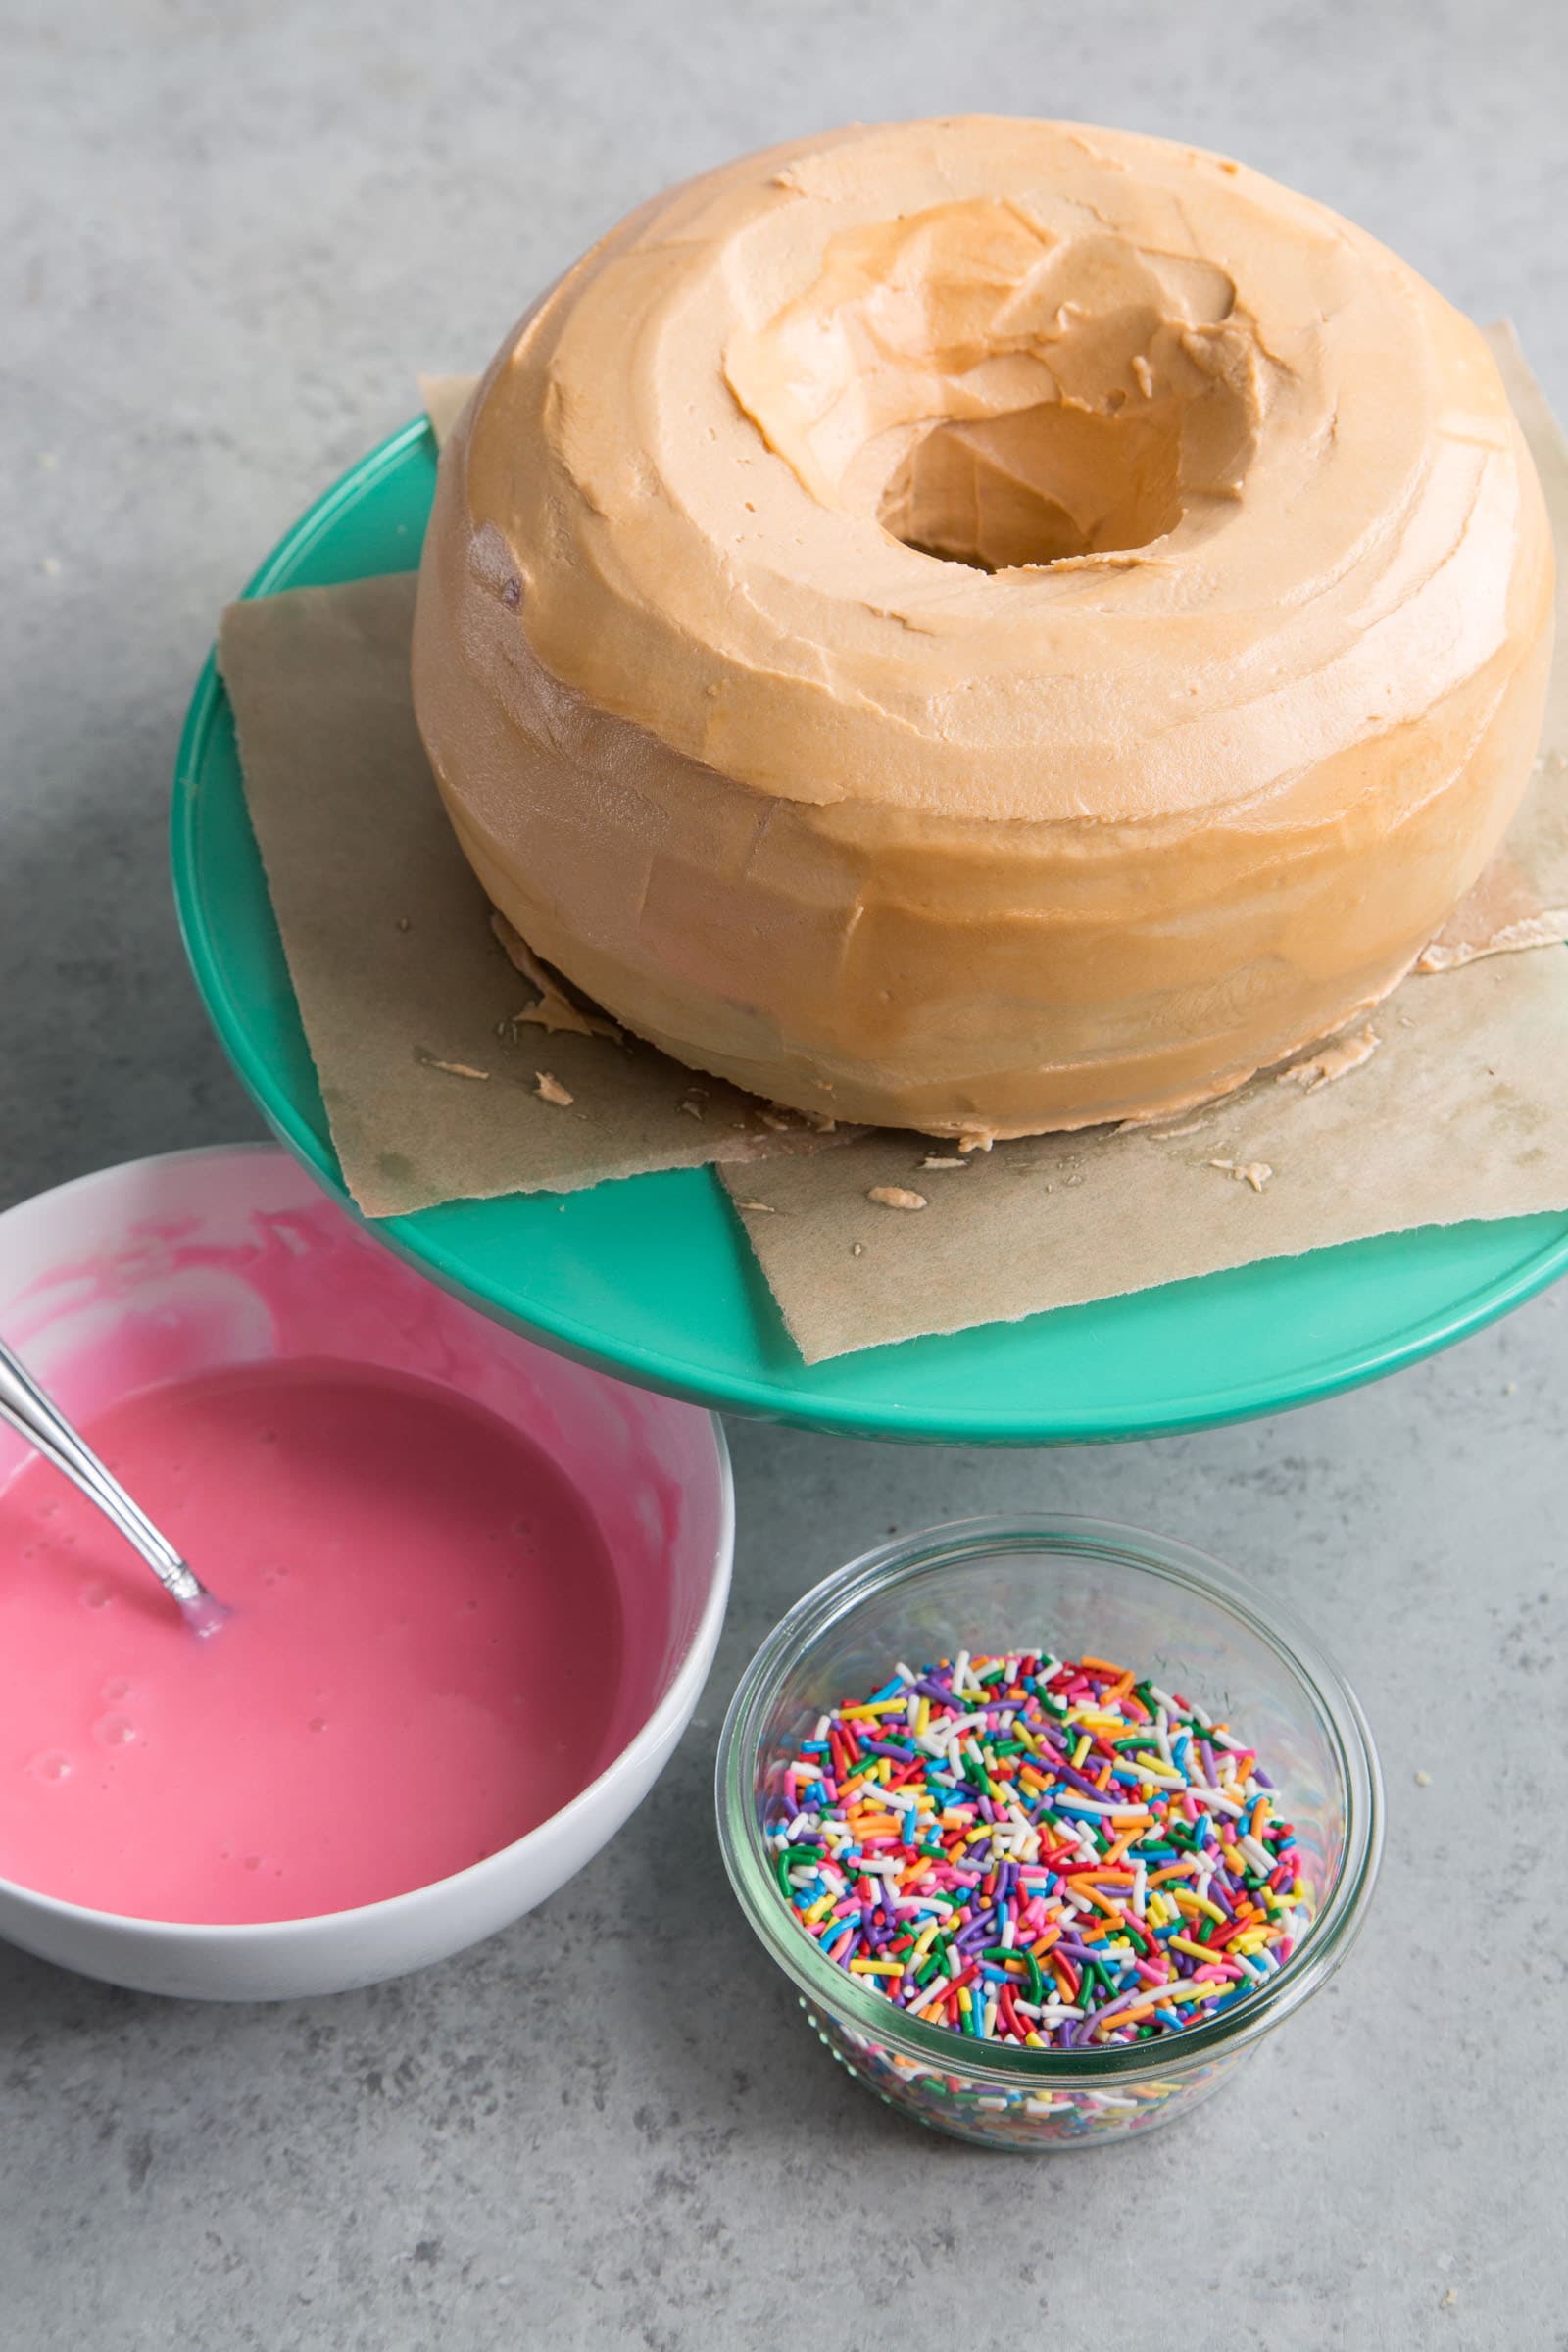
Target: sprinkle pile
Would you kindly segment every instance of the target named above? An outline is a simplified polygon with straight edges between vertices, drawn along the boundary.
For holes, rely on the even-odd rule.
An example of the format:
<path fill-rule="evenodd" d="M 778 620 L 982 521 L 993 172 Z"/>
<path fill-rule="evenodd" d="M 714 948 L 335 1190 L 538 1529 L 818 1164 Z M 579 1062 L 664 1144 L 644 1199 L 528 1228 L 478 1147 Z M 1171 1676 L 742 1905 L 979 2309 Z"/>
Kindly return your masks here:
<path fill-rule="evenodd" d="M 1200 1708 L 1100 1657 L 960 1654 L 915 1672 L 904 1665 L 870 1698 L 835 1707 L 775 1763 L 766 1837 L 781 1894 L 833 1963 L 924 2022 L 986 2041 L 1059 2048 L 1121 2046 L 1206 2020 L 1242 2001 L 1286 1961 L 1310 1920 L 1308 1895 L 1290 1823 L 1275 1818 L 1273 1785 L 1244 1742 Z"/>

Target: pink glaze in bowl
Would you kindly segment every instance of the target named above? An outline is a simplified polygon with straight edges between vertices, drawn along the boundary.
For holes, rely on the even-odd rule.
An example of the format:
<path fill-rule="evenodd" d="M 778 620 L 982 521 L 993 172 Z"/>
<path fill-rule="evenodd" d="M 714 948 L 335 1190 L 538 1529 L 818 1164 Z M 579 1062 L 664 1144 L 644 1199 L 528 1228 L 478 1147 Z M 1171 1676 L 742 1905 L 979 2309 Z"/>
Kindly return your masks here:
<path fill-rule="evenodd" d="M 431 1381 L 507 1423 L 548 1455 L 587 1502 L 614 1568 L 625 1655 L 635 1662 L 615 1720 L 610 1759 L 578 1793 L 522 1836 L 457 1874 L 356 1909 L 243 1925 L 198 1925 L 93 1910 L 0 1878 L 0 1936 L 49 1960 L 138 1990 L 218 1999 L 296 1998 L 373 1983 L 445 1958 L 521 1916 L 583 1867 L 646 1795 L 687 1725 L 711 1663 L 727 1595 L 733 1545 L 733 1499 L 727 1453 L 717 1417 L 569 1362 L 490 1322 L 413 1272 L 325 1197 L 291 1157 L 267 1146 L 241 1146 L 143 1160 L 92 1174 L 0 1213 L 0 1329 L 79 1425 L 128 1396 L 216 1373 L 324 1359 Z M 0 1424 L 0 1488 L 26 1458 L 24 1444 Z"/>

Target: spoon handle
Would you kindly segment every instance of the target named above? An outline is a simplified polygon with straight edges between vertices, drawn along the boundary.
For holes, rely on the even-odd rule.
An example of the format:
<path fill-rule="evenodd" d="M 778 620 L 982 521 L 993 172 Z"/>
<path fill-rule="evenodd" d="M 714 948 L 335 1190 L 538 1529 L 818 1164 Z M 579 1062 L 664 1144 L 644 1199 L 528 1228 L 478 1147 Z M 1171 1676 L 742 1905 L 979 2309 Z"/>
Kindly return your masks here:
<path fill-rule="evenodd" d="M 143 1557 L 172 1596 L 184 1609 L 210 1598 L 199 1580 L 6 1346 L 0 1340 L 0 1418 L 12 1425 L 35 1449 L 77 1485 Z"/>

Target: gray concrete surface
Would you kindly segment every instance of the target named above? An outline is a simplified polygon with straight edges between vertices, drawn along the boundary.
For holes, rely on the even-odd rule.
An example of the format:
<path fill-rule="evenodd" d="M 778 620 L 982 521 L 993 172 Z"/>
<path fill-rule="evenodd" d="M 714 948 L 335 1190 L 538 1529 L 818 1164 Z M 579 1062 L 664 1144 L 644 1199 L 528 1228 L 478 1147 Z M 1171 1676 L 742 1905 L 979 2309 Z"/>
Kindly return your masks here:
<path fill-rule="evenodd" d="M 586 1876 L 511 1935 L 416 1981 L 301 2008 L 202 2011 L 118 1994 L 0 1951 L 0 2340 L 9 2352 L 649 2347 L 1130 2340 L 1142 2328 L 1189 2352 L 1561 2348 L 1565 1931 L 1560 1805 L 1568 1319 L 1550 1295 L 1459 1350 L 1375 1390 L 1288 1419 L 1195 1439 L 1072 1455 L 919 1454 L 735 1426 L 742 1530 L 733 1616 L 699 1722 L 652 1802 Z M 165 787 L 183 702 L 219 607 L 308 498 L 411 409 L 415 368 L 476 366 L 532 289 L 637 198 L 734 150 L 840 120 L 971 107 L 1081 115 L 1217 144 L 1359 217 L 1478 316 L 1510 312 L 1559 407 L 1566 406 L 1564 48 L 1558 0 L 1237 0 L 741 5 L 235 0 L 210 11 L 169 0 L 2 0 L 0 33 L 6 615 L 0 794 L 0 1199 L 127 1154 L 256 1131 L 186 984 L 164 879 Z M 1288 1589 L 1348 1663 L 1381 1737 L 1390 1786 L 1390 1858 L 1373 1925 L 1336 1986 L 1193 2124 L 1134 2149 L 1032 2165 L 924 2138 L 858 2092 L 816 2047 L 733 1912 L 716 1860 L 707 1791 L 717 1716 L 745 1655 L 801 1588 L 892 1526 L 1016 1504 L 1099 1511 L 1169 1529 Z"/>

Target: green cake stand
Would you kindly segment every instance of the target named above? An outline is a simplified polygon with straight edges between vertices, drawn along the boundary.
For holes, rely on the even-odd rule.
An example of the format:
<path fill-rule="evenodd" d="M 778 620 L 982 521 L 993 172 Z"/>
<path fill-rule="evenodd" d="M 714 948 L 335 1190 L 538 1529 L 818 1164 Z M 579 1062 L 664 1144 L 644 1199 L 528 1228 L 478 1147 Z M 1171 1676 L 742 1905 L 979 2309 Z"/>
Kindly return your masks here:
<path fill-rule="evenodd" d="M 710 1406 L 856 1436 L 956 1444 L 1083 1444 L 1187 1431 L 1309 1402 L 1398 1369 L 1473 1332 L 1529 1298 L 1568 1267 L 1568 1214 L 1419 1229 L 956 1334 L 875 1348 L 809 1368 L 801 1362 L 716 1177 L 705 1169 L 653 1174 L 567 1196 L 524 1195 L 451 1204 L 372 1224 L 377 1237 L 444 1287 L 551 1347 L 642 1385 Z M 279 1139 L 349 1207 L 244 802 L 230 708 L 211 658 L 197 685 L 178 754 L 172 811 L 172 867 L 180 923 L 198 989 L 236 1070 Z M 435 442 L 422 419 L 392 435 L 330 489 L 284 538 L 245 590 L 250 597 L 415 567 L 436 478 Z"/>

